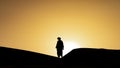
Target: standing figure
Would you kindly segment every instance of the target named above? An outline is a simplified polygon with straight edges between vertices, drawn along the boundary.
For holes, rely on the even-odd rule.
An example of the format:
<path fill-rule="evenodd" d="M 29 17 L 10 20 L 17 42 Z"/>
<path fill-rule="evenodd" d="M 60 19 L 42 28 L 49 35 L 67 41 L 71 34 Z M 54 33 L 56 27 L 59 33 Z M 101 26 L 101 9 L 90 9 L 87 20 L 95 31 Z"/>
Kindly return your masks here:
<path fill-rule="evenodd" d="M 60 37 L 57 38 L 58 40 L 56 45 L 57 53 L 58 58 L 62 57 L 61 58 L 63 57 L 63 52 L 64 46 L 63 42 Z"/>

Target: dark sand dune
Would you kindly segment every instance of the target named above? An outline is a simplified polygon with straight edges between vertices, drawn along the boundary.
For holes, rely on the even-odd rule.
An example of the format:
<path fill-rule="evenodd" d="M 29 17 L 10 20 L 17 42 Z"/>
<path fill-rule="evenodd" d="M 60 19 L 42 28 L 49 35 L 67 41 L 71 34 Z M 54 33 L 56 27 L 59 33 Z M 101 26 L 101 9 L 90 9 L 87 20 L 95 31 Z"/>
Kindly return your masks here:
<path fill-rule="evenodd" d="M 81 66 L 85 66 L 99 68 L 105 68 L 103 67 L 107 68 L 105 67 L 109 68 L 111 67 L 112 68 L 119 67 L 120 68 L 120 50 L 114 50 L 100 49 L 85 48 L 79 48 L 77 49 L 72 50 L 69 54 L 68 54 L 62 58 L 63 63 L 66 65 Z"/>
<path fill-rule="evenodd" d="M 115 67 L 120 68 L 120 50 L 112 50 L 100 49 L 84 48 L 75 49 L 73 50 L 62 58 L 63 59 L 60 59 L 56 57 L 46 55 L 38 53 L 22 50 L 10 48 L 2 47 L 0 47 L 0 68 L 117 68 Z"/>
<path fill-rule="evenodd" d="M 2 47 L 0 47 L 0 66 L 9 66 L 7 67 L 12 66 L 33 66 L 46 67 L 58 65 L 58 63 L 59 59 L 56 57 L 50 56 L 43 54 L 33 52 L 22 50 L 10 48 Z"/>

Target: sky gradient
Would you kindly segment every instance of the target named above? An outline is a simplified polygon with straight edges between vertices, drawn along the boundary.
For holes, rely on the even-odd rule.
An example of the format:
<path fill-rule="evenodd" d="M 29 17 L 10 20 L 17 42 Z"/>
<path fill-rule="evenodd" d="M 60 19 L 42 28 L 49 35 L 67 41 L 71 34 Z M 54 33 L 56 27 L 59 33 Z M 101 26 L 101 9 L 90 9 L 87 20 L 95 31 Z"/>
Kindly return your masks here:
<path fill-rule="evenodd" d="M 62 37 L 63 42 L 71 41 L 76 43 L 80 46 L 78 47 L 97 48 L 116 49 L 120 49 L 120 1 L 118 0 L 69 0 L 0 0 L 0 46 L 10 47 L 15 48 L 32 51 L 46 54 L 54 56 L 56 56 L 56 51 L 55 47 L 57 40 L 58 36 Z"/>

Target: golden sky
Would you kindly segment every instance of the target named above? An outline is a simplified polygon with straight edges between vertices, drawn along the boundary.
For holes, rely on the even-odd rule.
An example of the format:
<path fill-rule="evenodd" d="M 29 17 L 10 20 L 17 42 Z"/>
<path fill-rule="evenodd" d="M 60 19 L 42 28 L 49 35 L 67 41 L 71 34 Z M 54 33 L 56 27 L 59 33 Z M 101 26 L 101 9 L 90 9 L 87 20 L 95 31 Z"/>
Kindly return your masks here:
<path fill-rule="evenodd" d="M 15 48 L 32 51 L 46 54 L 54 56 L 56 56 L 56 51 L 55 47 L 57 40 L 56 38 L 59 36 L 63 38 L 62 39 L 64 43 L 67 41 L 71 41 L 78 44 L 79 47 L 96 48 L 116 49 L 120 49 L 120 1 L 118 0 L 0 0 L 0 46 L 10 47 Z"/>

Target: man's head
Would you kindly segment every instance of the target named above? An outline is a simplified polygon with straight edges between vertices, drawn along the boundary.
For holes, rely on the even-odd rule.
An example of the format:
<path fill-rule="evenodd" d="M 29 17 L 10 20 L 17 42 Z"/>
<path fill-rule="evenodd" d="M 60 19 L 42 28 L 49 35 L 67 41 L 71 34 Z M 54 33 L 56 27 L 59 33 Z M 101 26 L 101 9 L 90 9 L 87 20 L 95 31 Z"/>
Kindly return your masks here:
<path fill-rule="evenodd" d="M 61 40 L 61 37 L 56 38 L 59 40 Z"/>

